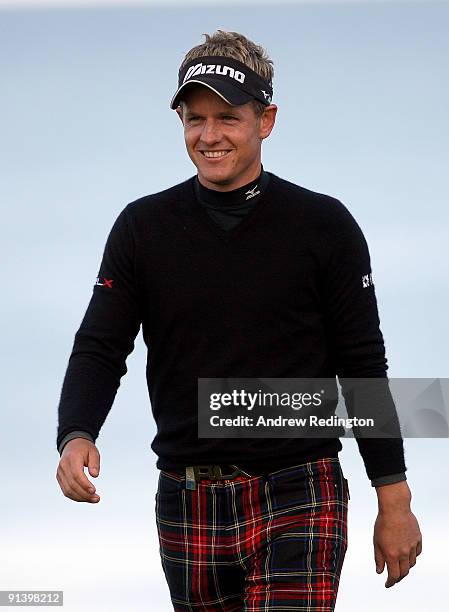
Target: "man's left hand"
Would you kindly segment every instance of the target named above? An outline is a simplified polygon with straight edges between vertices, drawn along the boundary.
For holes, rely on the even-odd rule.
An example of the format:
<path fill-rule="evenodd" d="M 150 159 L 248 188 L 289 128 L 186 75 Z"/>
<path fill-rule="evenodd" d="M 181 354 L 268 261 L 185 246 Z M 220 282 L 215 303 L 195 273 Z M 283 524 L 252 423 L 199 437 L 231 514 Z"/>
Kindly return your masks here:
<path fill-rule="evenodd" d="M 373 540 L 376 571 L 382 573 L 386 563 L 388 571 L 388 577 L 384 587 L 389 588 L 404 578 L 409 572 L 410 568 L 415 565 L 417 556 L 422 553 L 422 537 L 417 520 L 410 508 L 411 494 L 406 480 L 393 484 L 376 487 L 379 504 L 379 512 L 375 523 Z"/>

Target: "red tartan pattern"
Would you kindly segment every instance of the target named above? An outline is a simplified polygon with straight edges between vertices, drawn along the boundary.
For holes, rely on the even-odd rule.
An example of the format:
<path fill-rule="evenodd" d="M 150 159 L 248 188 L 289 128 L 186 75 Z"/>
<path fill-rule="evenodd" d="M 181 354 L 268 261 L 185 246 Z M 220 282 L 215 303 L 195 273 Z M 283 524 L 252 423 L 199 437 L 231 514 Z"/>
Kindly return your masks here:
<path fill-rule="evenodd" d="M 161 471 L 156 496 L 156 516 L 162 564 L 175 612 L 268 612 L 275 611 L 332 612 L 335 606 L 341 571 L 347 547 L 347 517 L 349 489 L 338 458 L 330 457 L 279 470 L 262 476 L 239 475 L 232 480 L 218 481 L 204 479 L 196 484 L 196 490 L 185 489 L 185 475 L 180 471 Z"/>

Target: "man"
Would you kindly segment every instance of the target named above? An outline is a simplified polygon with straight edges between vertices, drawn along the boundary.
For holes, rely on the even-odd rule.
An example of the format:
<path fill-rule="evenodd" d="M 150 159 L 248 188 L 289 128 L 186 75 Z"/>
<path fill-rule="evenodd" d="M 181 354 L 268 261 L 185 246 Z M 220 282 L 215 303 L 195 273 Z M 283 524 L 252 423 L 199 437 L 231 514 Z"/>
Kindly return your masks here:
<path fill-rule="evenodd" d="M 302 438 L 223 439 L 198 437 L 197 395 L 199 378 L 327 378 L 385 378 L 387 369 L 367 246 L 360 228 L 344 205 L 334 198 L 305 189 L 264 170 L 261 161 L 261 144 L 273 130 L 278 106 L 272 103 L 273 66 L 264 49 L 239 33 L 218 31 L 188 53 L 179 70 L 178 88 L 170 104 L 182 121 L 187 151 L 198 173 L 184 182 L 131 203 L 120 213 L 109 235 L 91 300 L 77 334 L 61 392 L 57 444 L 61 457 L 56 476 L 65 496 L 77 501 L 99 502 L 99 496 L 84 472 L 85 465 L 93 478 L 99 475 L 100 457 L 95 441 L 112 404 L 141 323 L 148 351 L 147 378 L 153 413 L 158 427 L 152 446 L 160 473 L 155 506 L 161 557 L 175 611 L 224 612 L 301 609 L 330 612 L 335 606 L 341 570 L 347 546 L 347 513 L 349 490 L 337 456 L 342 447 L 338 438 Z M 356 439 L 368 474 L 380 505 L 374 531 L 374 551 L 377 572 L 388 568 L 387 588 L 406 576 L 422 550 L 420 528 L 410 509 L 411 494 L 406 481 L 402 438 Z"/>

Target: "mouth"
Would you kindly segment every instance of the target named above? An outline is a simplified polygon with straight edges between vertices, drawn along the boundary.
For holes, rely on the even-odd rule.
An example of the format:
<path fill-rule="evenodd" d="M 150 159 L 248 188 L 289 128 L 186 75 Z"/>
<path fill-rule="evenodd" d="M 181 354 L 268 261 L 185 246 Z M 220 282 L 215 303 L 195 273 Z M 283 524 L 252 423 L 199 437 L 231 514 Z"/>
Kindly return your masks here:
<path fill-rule="evenodd" d="M 217 151 L 200 151 L 201 155 L 209 162 L 216 163 L 220 161 L 229 156 L 229 154 L 233 151 L 231 150 L 221 150 Z"/>

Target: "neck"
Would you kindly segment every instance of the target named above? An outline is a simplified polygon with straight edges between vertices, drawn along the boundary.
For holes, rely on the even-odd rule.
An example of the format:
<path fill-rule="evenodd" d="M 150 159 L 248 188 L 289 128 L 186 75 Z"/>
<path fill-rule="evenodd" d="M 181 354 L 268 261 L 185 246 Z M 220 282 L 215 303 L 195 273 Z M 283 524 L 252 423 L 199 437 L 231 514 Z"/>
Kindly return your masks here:
<path fill-rule="evenodd" d="M 247 191 L 252 189 L 260 183 L 265 173 L 262 165 L 259 172 L 252 180 L 230 190 L 224 191 L 218 190 L 204 185 L 201 181 L 199 175 L 196 176 L 196 182 L 198 191 L 201 195 L 202 199 L 212 202 L 235 202 L 246 199 Z"/>
<path fill-rule="evenodd" d="M 211 209 L 227 211 L 227 213 L 238 214 L 242 213 L 254 207 L 263 193 L 269 181 L 269 176 L 262 166 L 261 171 L 258 177 L 241 187 L 225 192 L 207 188 L 202 185 L 198 179 L 198 175 L 194 177 L 194 186 L 197 198 L 201 204 L 207 208 Z"/>
<path fill-rule="evenodd" d="M 221 192 L 231 192 L 248 185 L 255 180 L 259 178 L 263 169 L 260 159 L 258 159 L 256 164 L 240 178 L 230 183 L 224 182 L 212 182 L 207 179 L 198 171 L 197 177 L 198 181 L 203 188 Z"/>

